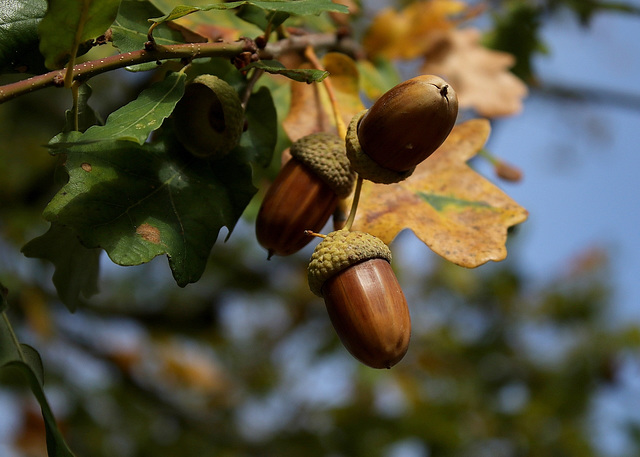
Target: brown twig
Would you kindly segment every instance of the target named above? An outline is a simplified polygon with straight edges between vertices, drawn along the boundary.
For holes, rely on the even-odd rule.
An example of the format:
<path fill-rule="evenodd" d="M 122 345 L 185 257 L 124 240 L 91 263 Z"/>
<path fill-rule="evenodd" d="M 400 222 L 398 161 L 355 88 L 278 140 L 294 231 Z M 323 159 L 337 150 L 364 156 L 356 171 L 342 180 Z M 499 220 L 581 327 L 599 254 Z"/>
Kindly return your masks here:
<path fill-rule="evenodd" d="M 247 39 L 232 43 L 223 42 L 201 43 L 194 43 L 160 46 L 156 44 L 150 48 L 111 56 L 78 64 L 73 67 L 73 80 L 81 82 L 99 74 L 137 64 L 170 59 L 189 59 L 207 57 L 225 57 L 232 58 L 245 51 L 247 46 Z M 267 44 L 266 48 L 258 50 L 259 58 L 264 59 L 273 59 L 286 52 L 304 50 L 307 46 L 312 46 L 317 49 L 324 48 L 344 47 L 345 52 L 353 53 L 347 42 L 343 43 L 336 34 L 324 33 L 298 36 L 291 36 L 276 42 Z M 67 69 L 60 69 L 9 84 L 0 87 L 0 104 L 22 95 L 48 87 L 64 87 Z"/>

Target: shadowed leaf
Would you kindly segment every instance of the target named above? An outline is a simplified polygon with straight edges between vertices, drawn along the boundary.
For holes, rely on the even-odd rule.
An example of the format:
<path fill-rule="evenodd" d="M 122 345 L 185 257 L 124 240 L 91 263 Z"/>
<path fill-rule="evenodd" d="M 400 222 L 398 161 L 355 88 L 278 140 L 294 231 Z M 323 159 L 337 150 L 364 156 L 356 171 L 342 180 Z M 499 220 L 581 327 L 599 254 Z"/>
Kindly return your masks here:
<path fill-rule="evenodd" d="M 81 295 L 88 298 L 97 293 L 98 289 L 99 264 L 100 250 L 96 249 L 88 249 L 81 244 L 76 234 L 70 228 L 51 223 L 49 230 L 44 234 L 32 240 L 23 247 L 22 251 L 25 256 L 45 259 L 53 263 L 55 267 L 55 271 L 53 275 L 53 281 L 60 299 L 72 312 L 76 310 L 79 304 Z"/>
<path fill-rule="evenodd" d="M 105 32 L 113 22 L 116 17 L 121 0 L 85 0 L 79 1 L 49 0 L 47 12 L 39 25 L 40 40 L 40 50 L 45 57 L 45 65 L 51 69 L 62 68 L 71 56 L 75 56 L 80 45 L 99 36 Z"/>
<path fill-rule="evenodd" d="M 55 419 L 47 400 L 43 389 L 44 377 L 42 362 L 37 351 L 30 346 L 18 342 L 6 314 L 3 311 L 0 315 L 0 368 L 11 367 L 17 368 L 26 376 L 29 385 L 41 408 L 45 426 L 48 457 L 73 457 L 74 455 L 68 447 L 58 427 Z"/>
<path fill-rule="evenodd" d="M 73 146 L 63 150 L 67 155 L 66 165 L 69 175 L 69 181 L 50 202 L 44 213 L 46 220 L 71 227 L 87 248 L 102 247 L 112 260 L 119 265 L 136 265 L 147 262 L 156 256 L 166 253 L 176 282 L 181 286 L 198 280 L 204 270 L 208 255 L 223 225 L 231 231 L 255 192 L 251 179 L 251 167 L 233 154 L 215 162 L 197 159 L 189 155 L 173 137 L 166 136 L 152 144 L 139 145 L 128 141 L 107 141 Z"/>
<path fill-rule="evenodd" d="M 348 13 L 348 7 L 335 3 L 330 0 L 301 0 L 285 2 L 286 1 L 257 1 L 249 0 L 247 1 L 239 1 L 224 3 L 216 3 L 200 7 L 184 5 L 177 6 L 168 14 L 162 17 L 150 19 L 151 22 L 161 23 L 181 18 L 189 14 L 199 11 L 224 10 L 236 8 L 245 5 L 251 5 L 268 11 L 284 13 L 303 16 L 306 15 L 316 15 L 325 12 L 333 12 Z"/>
<path fill-rule="evenodd" d="M 39 50 L 38 24 L 45 14 L 48 3 L 44 0 L 36 0 L 8 1 L 0 2 L 0 72 L 42 73 L 46 71 L 44 64 L 44 59 Z"/>
<path fill-rule="evenodd" d="M 170 73 L 163 81 L 156 83 L 139 94 L 138 98 L 110 114 L 105 125 L 94 125 L 81 135 L 74 134 L 68 138 L 60 138 L 60 141 L 54 140 L 48 146 L 54 150 L 78 144 L 105 141 L 126 140 L 141 144 L 145 142 L 151 132 L 161 127 L 163 120 L 170 115 L 183 94 L 186 81 L 186 74 L 178 72 Z"/>

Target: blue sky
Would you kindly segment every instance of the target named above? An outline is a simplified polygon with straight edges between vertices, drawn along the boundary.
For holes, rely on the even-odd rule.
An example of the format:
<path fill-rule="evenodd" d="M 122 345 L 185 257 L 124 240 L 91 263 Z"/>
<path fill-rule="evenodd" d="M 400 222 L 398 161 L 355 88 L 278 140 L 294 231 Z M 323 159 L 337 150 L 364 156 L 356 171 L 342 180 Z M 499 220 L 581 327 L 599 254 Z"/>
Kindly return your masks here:
<path fill-rule="evenodd" d="M 549 279 L 566 270 L 571 259 L 589 247 L 606 248 L 611 256 L 617 318 L 640 317 L 640 288 L 638 260 L 640 256 L 640 209 L 638 204 L 640 159 L 640 50 L 640 17 L 606 13 L 596 17 L 589 28 L 582 28 L 572 16 L 561 16 L 548 23 L 543 30 L 544 39 L 550 49 L 550 54 L 536 58 L 535 67 L 541 83 L 585 90 L 585 94 L 594 94 L 592 99 L 572 100 L 546 96 L 533 92 L 526 101 L 523 114 L 502 120 L 497 124 L 488 144 L 490 150 L 525 170 L 525 180 L 518 184 L 501 184 L 506 192 L 530 211 L 530 218 L 521 228 L 517 243 L 518 259 L 524 269 L 541 280 Z"/>

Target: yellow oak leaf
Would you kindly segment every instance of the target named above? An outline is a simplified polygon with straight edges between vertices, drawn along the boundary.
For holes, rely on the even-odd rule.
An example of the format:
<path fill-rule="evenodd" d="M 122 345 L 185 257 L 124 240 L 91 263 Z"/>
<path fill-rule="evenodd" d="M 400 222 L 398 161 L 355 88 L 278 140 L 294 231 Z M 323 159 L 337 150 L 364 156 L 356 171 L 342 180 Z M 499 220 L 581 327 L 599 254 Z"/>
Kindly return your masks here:
<path fill-rule="evenodd" d="M 527 211 L 515 202 L 492 183 L 474 171 L 466 162 L 482 149 L 489 135 L 490 125 L 486 119 L 473 119 L 457 125 L 443 144 L 435 153 L 418 166 L 411 177 L 400 183 L 389 185 L 374 184 L 367 181 L 363 184 L 362 191 L 353 229 L 368 232 L 380 238 L 386 243 L 390 243 L 400 231 L 406 228 L 411 229 L 415 235 L 435 252 L 453 263 L 470 268 L 476 267 L 490 261 L 500 261 L 506 257 L 505 245 L 508 227 L 523 222 L 528 216 Z"/>
<path fill-rule="evenodd" d="M 450 30 L 440 37 L 441 41 L 425 55 L 425 61 L 420 70 L 424 74 L 435 74 L 441 76 L 449 82 L 457 93 L 460 108 L 472 108 L 484 117 L 497 117 L 515 114 L 521 111 L 523 98 L 528 94 L 527 86 L 508 70 L 515 64 L 515 59 L 511 54 L 488 49 L 482 46 L 480 31 L 472 28 Z"/>
<path fill-rule="evenodd" d="M 336 132 L 333 110 L 326 91 L 322 85 L 326 83 L 309 84 L 291 81 L 291 99 L 289 111 L 282 125 L 289 138 L 293 142 L 311 133 L 320 132 Z M 326 53 L 321 62 L 324 68 L 330 75 L 327 79 L 333 88 L 341 118 L 347 126 L 353 115 L 364 109 L 359 93 L 359 74 L 355 61 L 346 55 L 339 53 Z M 309 68 L 309 64 L 302 64 L 297 68 Z"/>
<path fill-rule="evenodd" d="M 441 33 L 456 26 L 457 22 L 453 20 L 452 16 L 462 13 L 467 7 L 465 2 L 454 0 L 425 0 L 411 3 L 401 11 L 388 8 L 382 10 L 375 17 L 363 40 L 363 46 L 368 55 L 392 58 L 410 59 L 421 56 L 430 49 Z"/>

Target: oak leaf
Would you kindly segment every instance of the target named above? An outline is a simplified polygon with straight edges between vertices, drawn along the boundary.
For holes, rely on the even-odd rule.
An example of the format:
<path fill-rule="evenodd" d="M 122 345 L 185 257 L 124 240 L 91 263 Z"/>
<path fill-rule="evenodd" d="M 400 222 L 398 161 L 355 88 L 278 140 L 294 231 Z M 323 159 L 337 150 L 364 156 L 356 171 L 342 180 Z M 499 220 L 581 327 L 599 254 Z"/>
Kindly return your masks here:
<path fill-rule="evenodd" d="M 458 24 L 452 17 L 463 12 L 467 7 L 465 2 L 453 0 L 425 0 L 411 3 L 400 12 L 390 8 L 383 9 L 374 19 L 363 41 L 363 45 L 368 55 L 392 58 L 412 59 L 422 55 L 430 49 L 443 31 L 447 31 Z"/>
<path fill-rule="evenodd" d="M 457 94 L 460 108 L 472 108 L 483 117 L 497 117 L 515 114 L 522 110 L 522 100 L 528 94 L 527 86 L 508 70 L 515 64 L 515 59 L 511 54 L 486 48 L 480 43 L 481 37 L 479 30 L 471 28 L 451 30 L 440 36 L 440 44 L 435 46 L 425 55 L 426 59 L 420 70 L 424 74 L 438 74 L 451 83 Z"/>
<path fill-rule="evenodd" d="M 529 213 L 493 184 L 478 174 L 466 164 L 484 145 L 489 135 L 490 125 L 486 119 L 474 119 L 456 126 L 442 146 L 426 160 L 419 165 L 411 177 L 397 184 L 383 185 L 364 182 L 353 229 L 368 232 L 389 243 L 405 228 L 411 229 L 415 235 L 435 252 L 450 261 L 461 266 L 472 268 L 483 264 L 490 260 L 499 261 L 506 257 L 505 245 L 508 227 L 525 221 Z"/>
<path fill-rule="evenodd" d="M 293 142 L 311 133 L 320 132 L 336 132 L 335 120 L 330 102 L 326 91 L 322 84 L 307 84 L 291 81 L 291 100 L 289 112 L 282 125 L 289 138 Z M 333 89 L 342 120 L 346 126 L 355 114 L 364 109 L 359 92 L 359 73 L 355 61 L 346 55 L 339 53 L 327 53 L 322 60 L 323 67 L 331 75 L 327 78 Z M 301 68 L 309 68 L 309 64 L 301 64 Z"/>

